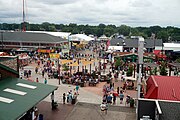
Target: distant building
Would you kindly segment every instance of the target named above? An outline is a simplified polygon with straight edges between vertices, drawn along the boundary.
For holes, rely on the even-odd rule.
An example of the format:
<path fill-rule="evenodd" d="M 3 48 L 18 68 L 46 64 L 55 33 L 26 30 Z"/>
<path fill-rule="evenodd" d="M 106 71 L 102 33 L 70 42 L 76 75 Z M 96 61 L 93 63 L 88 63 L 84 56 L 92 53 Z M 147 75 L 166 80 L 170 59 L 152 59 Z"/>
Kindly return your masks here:
<path fill-rule="evenodd" d="M 5 31 L 0 33 L 0 40 L 2 44 L 1 49 L 5 50 L 9 50 L 15 48 L 38 48 L 55 47 L 60 46 L 64 44 L 67 44 L 67 39 L 63 39 L 62 37 L 51 35 L 46 33 L 30 32 L 7 32 Z"/>
<path fill-rule="evenodd" d="M 138 45 L 138 40 L 137 38 L 129 39 L 124 39 L 121 37 L 117 37 L 119 38 L 114 38 L 110 40 L 110 46 L 121 46 L 123 47 L 123 51 L 130 52 L 134 47 L 137 51 Z M 158 48 L 162 47 L 162 40 L 160 39 L 154 39 L 156 40 L 150 39 L 145 39 L 145 40 L 144 44 L 145 43 L 144 47 L 145 47 L 147 52 L 153 52 L 154 49 L 156 49 L 156 47 L 160 47 Z"/>

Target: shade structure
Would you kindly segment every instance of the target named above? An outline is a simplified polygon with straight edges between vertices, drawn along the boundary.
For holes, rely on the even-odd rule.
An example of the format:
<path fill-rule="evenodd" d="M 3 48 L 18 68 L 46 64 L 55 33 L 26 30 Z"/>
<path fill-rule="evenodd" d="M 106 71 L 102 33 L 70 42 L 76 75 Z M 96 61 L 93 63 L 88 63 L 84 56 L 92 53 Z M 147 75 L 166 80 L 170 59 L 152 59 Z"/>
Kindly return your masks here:
<path fill-rule="evenodd" d="M 74 61 L 72 60 L 61 59 L 60 62 L 62 64 L 64 64 L 69 63 Z"/>
<path fill-rule="evenodd" d="M 76 62 L 69 65 L 70 66 L 75 66 L 73 67 L 79 66 L 78 62 Z"/>
<path fill-rule="evenodd" d="M 93 63 L 93 61 L 82 61 L 82 65 L 85 66 Z"/>

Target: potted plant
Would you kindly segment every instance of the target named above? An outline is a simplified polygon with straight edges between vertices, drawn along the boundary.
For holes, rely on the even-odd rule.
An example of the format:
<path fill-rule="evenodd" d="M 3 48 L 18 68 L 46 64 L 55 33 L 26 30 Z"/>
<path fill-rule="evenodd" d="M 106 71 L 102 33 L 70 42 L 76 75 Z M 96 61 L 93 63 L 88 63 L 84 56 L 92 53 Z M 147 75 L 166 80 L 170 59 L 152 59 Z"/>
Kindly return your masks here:
<path fill-rule="evenodd" d="M 166 63 L 164 62 L 162 62 L 160 68 L 160 75 L 165 76 L 168 74 L 166 68 Z"/>
<path fill-rule="evenodd" d="M 69 69 L 69 67 L 65 64 L 63 64 L 62 69 L 63 67 L 63 71 L 68 71 Z"/>
<path fill-rule="evenodd" d="M 134 103 L 135 103 L 133 98 L 130 98 L 130 102 L 129 100 L 130 103 L 130 107 L 134 107 Z"/>
<path fill-rule="evenodd" d="M 129 68 L 126 74 L 129 78 L 130 75 L 131 77 L 133 73 L 133 66 L 131 65 L 129 65 Z"/>

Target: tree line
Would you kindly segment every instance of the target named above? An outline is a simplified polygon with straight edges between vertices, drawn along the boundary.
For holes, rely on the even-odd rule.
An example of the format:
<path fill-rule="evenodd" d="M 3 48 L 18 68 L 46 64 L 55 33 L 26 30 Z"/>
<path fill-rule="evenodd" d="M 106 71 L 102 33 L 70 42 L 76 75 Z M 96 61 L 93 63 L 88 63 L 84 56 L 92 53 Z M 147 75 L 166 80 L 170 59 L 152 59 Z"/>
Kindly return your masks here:
<path fill-rule="evenodd" d="M 74 23 L 71 23 L 67 25 L 65 24 L 57 24 L 45 22 L 41 23 L 43 24 L 33 24 L 25 23 L 26 29 L 26 30 L 31 31 L 53 31 L 70 32 L 73 34 L 84 33 L 88 35 L 94 35 L 98 37 L 105 35 L 109 37 L 115 35 L 123 35 L 128 37 L 133 36 L 142 36 L 145 38 L 153 37 L 155 39 L 161 39 L 165 42 L 178 41 L 180 41 L 180 28 L 171 26 L 163 27 L 159 26 L 141 27 L 132 27 L 125 25 L 116 26 L 114 25 L 110 25 L 100 24 L 96 26 L 88 25 L 78 25 Z M 23 23 L 19 24 L 14 23 L 10 24 L 6 23 L 1 23 L 0 26 L 0 30 L 22 30 Z"/>

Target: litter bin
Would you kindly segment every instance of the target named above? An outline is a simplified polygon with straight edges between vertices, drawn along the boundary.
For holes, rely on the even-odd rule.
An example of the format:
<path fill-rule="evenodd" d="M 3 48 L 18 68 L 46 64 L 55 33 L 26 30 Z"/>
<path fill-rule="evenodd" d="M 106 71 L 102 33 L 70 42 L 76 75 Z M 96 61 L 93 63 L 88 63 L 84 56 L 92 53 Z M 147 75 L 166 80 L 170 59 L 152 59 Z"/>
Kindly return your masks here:
<path fill-rule="evenodd" d="M 54 73 L 54 77 L 55 79 L 58 78 L 58 73 Z"/>
<path fill-rule="evenodd" d="M 39 120 L 43 120 L 43 114 L 39 114 Z"/>
<path fill-rule="evenodd" d="M 77 99 L 77 96 L 76 96 L 72 98 L 72 104 L 75 104 Z"/>

